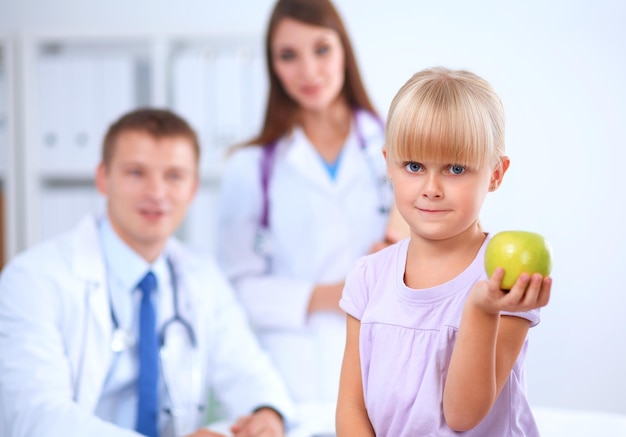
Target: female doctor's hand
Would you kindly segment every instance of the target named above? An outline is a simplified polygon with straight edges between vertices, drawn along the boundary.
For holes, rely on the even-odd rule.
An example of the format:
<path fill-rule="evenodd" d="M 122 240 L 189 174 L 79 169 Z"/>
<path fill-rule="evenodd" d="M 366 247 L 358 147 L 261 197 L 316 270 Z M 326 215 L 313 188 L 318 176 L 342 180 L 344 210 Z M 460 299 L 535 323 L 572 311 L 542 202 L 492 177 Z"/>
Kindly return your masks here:
<path fill-rule="evenodd" d="M 235 424 L 231 427 L 231 431 L 235 437 L 284 437 L 284 427 L 282 417 L 274 410 L 270 408 L 262 408 L 250 415 L 239 418 Z"/>

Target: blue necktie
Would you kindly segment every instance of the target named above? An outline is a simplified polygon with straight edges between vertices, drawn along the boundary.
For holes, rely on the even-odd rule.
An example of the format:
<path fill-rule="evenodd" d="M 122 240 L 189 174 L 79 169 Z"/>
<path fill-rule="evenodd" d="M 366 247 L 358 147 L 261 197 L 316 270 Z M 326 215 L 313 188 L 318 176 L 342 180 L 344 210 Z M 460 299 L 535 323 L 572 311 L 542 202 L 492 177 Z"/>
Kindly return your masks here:
<path fill-rule="evenodd" d="M 157 425 L 158 419 L 158 381 L 159 375 L 158 342 L 156 328 L 156 316 L 151 297 L 152 293 L 156 288 L 156 278 L 153 272 L 148 272 L 139 284 L 142 295 L 140 310 L 139 355 L 138 400 L 136 431 L 146 436 L 153 437 L 158 437 Z"/>

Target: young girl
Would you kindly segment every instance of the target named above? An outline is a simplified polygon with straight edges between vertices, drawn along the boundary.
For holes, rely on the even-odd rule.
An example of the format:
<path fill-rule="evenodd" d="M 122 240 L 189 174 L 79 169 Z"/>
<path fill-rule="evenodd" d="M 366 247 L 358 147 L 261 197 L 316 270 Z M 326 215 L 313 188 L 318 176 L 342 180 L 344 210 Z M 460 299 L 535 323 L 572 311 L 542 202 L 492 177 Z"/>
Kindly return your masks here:
<path fill-rule="evenodd" d="M 436 68 L 417 73 L 402 87 L 392 102 L 387 122 L 385 155 L 398 209 L 411 228 L 411 237 L 381 251 L 362 258 L 348 276 L 340 305 L 348 313 L 347 334 L 336 419 L 338 436 L 457 436 L 461 430 L 464 436 L 490 437 L 539 436 L 525 395 L 523 363 L 526 350 L 528 329 L 539 322 L 539 308 L 548 304 L 552 280 L 546 276 L 522 274 L 508 294 L 499 289 L 504 269 L 498 268 L 490 279 L 485 276 L 483 256 L 489 236 L 479 226 L 479 212 L 487 193 L 497 189 L 510 163 L 504 152 L 504 113 L 501 101 L 487 82 L 469 72 Z"/>

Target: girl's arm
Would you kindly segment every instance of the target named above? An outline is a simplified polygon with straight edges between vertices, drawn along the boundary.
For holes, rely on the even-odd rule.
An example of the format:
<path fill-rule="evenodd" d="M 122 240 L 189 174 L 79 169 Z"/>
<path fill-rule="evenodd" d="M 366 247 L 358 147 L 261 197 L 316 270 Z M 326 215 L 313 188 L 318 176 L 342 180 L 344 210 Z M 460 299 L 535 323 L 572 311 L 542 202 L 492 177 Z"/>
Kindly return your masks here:
<path fill-rule="evenodd" d="M 498 288 L 504 273 L 502 269 L 497 269 L 489 281 L 480 281 L 475 285 L 466 301 L 456 342 L 452 355 L 444 390 L 443 405 L 445 419 L 449 427 L 457 431 L 465 431 L 473 428 L 488 414 L 509 376 L 525 340 L 530 324 L 529 320 L 512 316 L 500 316 L 500 311 L 515 312 L 524 312 L 544 306 L 548 303 L 552 281 L 550 277 L 543 278 L 537 274 L 531 277 L 527 274 L 521 275 L 514 287 L 506 294 Z"/>
<path fill-rule="evenodd" d="M 360 362 L 359 341 L 360 321 L 348 314 L 347 319 L 347 338 L 342 367 L 336 415 L 336 431 L 338 437 L 356 436 L 361 437 L 375 436 L 365 407 Z"/>

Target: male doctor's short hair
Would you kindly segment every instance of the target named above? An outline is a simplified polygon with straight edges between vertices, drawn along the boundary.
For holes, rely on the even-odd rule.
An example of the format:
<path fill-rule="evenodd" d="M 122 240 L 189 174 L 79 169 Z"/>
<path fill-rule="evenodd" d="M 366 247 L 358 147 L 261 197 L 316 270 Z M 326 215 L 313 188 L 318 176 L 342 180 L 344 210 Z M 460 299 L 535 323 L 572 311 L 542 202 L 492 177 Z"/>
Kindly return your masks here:
<path fill-rule="evenodd" d="M 131 131 L 136 132 L 142 132 L 146 133 L 156 140 L 164 138 L 180 137 L 189 140 L 192 145 L 198 163 L 200 158 L 200 148 L 198 138 L 196 133 L 186 120 L 172 111 L 166 109 L 146 108 L 139 108 L 123 115 L 117 120 L 111 124 L 103 140 L 102 155 L 102 162 L 106 168 L 109 166 L 116 146 L 117 139 L 122 133 Z"/>

